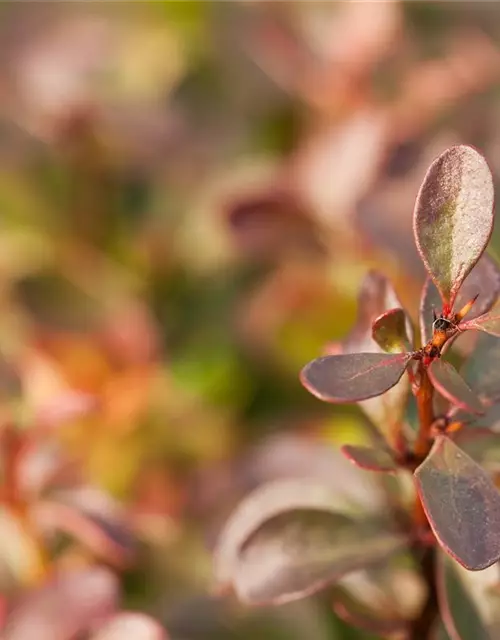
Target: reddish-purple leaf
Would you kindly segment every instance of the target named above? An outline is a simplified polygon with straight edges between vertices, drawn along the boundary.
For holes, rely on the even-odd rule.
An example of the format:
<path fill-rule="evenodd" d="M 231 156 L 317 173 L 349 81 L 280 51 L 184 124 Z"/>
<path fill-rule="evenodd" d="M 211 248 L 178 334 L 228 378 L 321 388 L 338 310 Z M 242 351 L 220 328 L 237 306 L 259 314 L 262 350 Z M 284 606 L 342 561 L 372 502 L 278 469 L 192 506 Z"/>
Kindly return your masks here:
<path fill-rule="evenodd" d="M 446 436 L 439 436 L 435 441 L 432 449 L 426 460 L 415 470 L 415 480 L 419 495 L 433 531 L 440 544 L 452 557 L 469 570 L 480 570 L 488 567 L 500 559 L 500 494 L 492 482 L 487 472 Z"/>
<path fill-rule="evenodd" d="M 40 640 L 68 640 L 79 637 L 101 625 L 117 609 L 119 593 L 119 585 L 116 577 L 110 570 L 100 567 L 74 570 L 57 576 L 46 586 L 26 594 L 8 616 L 7 624 L 2 636 L 2 640 L 26 640 L 31 637 Z"/>
<path fill-rule="evenodd" d="M 433 323 L 433 311 L 439 315 L 442 309 L 442 301 L 438 291 L 430 277 L 427 277 L 422 290 L 420 305 L 420 319 L 421 341 L 424 345 L 428 343 L 432 337 L 433 331 L 432 327 Z"/>
<path fill-rule="evenodd" d="M 246 499 L 231 518 L 222 534 L 215 556 L 215 572 L 219 585 L 226 589 L 232 585 L 240 600 L 250 604 L 281 603 L 301 598 L 316 591 L 347 573 L 372 562 L 378 561 L 403 547 L 406 541 L 402 535 L 384 529 L 380 520 L 355 520 L 335 512 L 329 489 L 302 481 L 277 483 L 259 490 Z"/>
<path fill-rule="evenodd" d="M 124 612 L 116 615 L 103 626 L 96 634 L 92 635 L 90 640 L 167 640 L 167 634 L 161 625 L 149 616 L 140 613 Z"/>
<path fill-rule="evenodd" d="M 473 352 L 466 360 L 461 370 L 462 376 L 470 386 L 482 398 L 487 401 L 494 402 L 500 399 L 500 340 L 494 336 L 483 333 L 478 336 L 476 345 Z"/>
<path fill-rule="evenodd" d="M 436 359 L 431 364 L 428 369 L 429 376 L 435 388 L 448 400 L 463 410 L 479 415 L 485 413 L 485 408 L 478 396 L 473 392 L 464 380 L 451 364 L 441 359 Z"/>
<path fill-rule="evenodd" d="M 500 338 L 500 314 L 497 306 L 491 313 L 488 313 L 460 324 L 461 328 L 465 330 L 478 330 Z"/>
<path fill-rule="evenodd" d="M 432 163 L 427 172 L 418 194 L 414 214 L 414 230 L 417 247 L 429 274 L 439 290 L 444 302 L 452 305 L 463 281 L 479 259 L 489 240 L 492 231 L 494 191 L 491 172 L 483 156 L 471 147 L 462 145 L 449 148 Z"/>
<path fill-rule="evenodd" d="M 383 472 L 395 471 L 398 467 L 396 462 L 390 453 L 384 449 L 364 446 L 344 445 L 341 450 L 346 457 L 354 464 L 359 467 L 367 470 Z"/>
<path fill-rule="evenodd" d="M 407 331 L 407 317 L 404 311 L 398 307 L 385 312 L 375 320 L 372 326 L 372 336 L 374 340 L 385 352 L 394 353 L 400 353 L 410 351 L 412 347 Z"/>
<path fill-rule="evenodd" d="M 491 640 L 490 634 L 482 620 L 474 602 L 462 582 L 460 576 L 460 569 L 452 559 L 444 553 L 439 553 L 437 563 L 437 582 L 439 606 L 443 622 L 450 637 L 457 640 Z"/>
<path fill-rule="evenodd" d="M 304 386 L 314 395 L 324 401 L 335 403 L 355 402 L 380 395 L 392 387 L 398 382 L 406 368 L 410 358 L 409 354 L 359 353 L 325 356 L 315 359 L 304 367 L 301 373 L 301 380 Z"/>

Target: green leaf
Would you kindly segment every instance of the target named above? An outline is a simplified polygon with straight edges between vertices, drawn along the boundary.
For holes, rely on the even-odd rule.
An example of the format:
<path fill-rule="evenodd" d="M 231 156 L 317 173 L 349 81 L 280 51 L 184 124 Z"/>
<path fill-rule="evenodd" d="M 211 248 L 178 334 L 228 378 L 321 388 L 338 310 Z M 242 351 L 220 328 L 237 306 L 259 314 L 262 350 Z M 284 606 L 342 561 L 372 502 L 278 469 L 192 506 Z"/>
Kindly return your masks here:
<path fill-rule="evenodd" d="M 482 621 L 476 606 L 461 580 L 459 573 L 460 569 L 452 559 L 444 553 L 439 553 L 437 561 L 437 580 L 439 604 L 443 622 L 450 637 L 465 640 L 491 640 L 486 626 Z"/>
<path fill-rule="evenodd" d="M 354 464 L 359 467 L 368 470 L 382 472 L 394 471 L 399 467 L 390 452 L 386 451 L 385 449 L 362 446 L 344 445 L 341 449 L 342 453 Z"/>
<path fill-rule="evenodd" d="M 440 359 L 436 359 L 431 364 L 428 369 L 429 376 L 434 386 L 438 391 L 442 395 L 451 402 L 463 410 L 479 415 L 485 413 L 485 408 L 478 396 L 470 389 L 465 381 L 451 364 Z"/>
<path fill-rule="evenodd" d="M 462 565 L 470 570 L 480 570 L 488 567 L 500 559 L 500 495 L 486 471 L 448 438 L 440 435 L 435 441 L 432 449 L 426 460 L 415 470 L 415 481 L 418 492 L 432 529 L 441 546 Z"/>
<path fill-rule="evenodd" d="M 414 230 L 417 247 L 428 272 L 439 290 L 444 302 L 452 306 L 461 284 L 479 259 L 489 240 L 492 230 L 494 193 L 493 182 L 490 170 L 483 156 L 471 147 L 462 145 L 449 148 L 433 162 L 427 172 L 417 197 L 414 214 Z"/>
<path fill-rule="evenodd" d="M 395 308 L 385 312 L 375 320 L 372 326 L 372 336 L 375 341 L 385 352 L 392 353 L 400 353 L 410 351 L 412 347 L 407 331 L 407 318 L 405 312 L 399 308 Z"/>
<path fill-rule="evenodd" d="M 356 520 L 335 512 L 328 497 L 328 490 L 303 482 L 277 483 L 271 488 L 260 489 L 245 500 L 229 521 L 221 536 L 215 558 L 215 572 L 219 585 L 226 588 L 232 586 L 241 600 L 250 604 L 282 603 L 304 597 L 335 581 L 347 573 L 382 559 L 402 548 L 407 542 L 402 535 L 385 530 L 379 520 Z"/>
<path fill-rule="evenodd" d="M 355 402 L 380 395 L 395 385 L 402 376 L 410 359 L 410 354 L 359 353 L 357 354 L 345 354 L 326 356 L 315 359 L 304 367 L 301 373 L 302 384 L 314 395 L 324 401 L 335 403 L 342 403 Z"/>

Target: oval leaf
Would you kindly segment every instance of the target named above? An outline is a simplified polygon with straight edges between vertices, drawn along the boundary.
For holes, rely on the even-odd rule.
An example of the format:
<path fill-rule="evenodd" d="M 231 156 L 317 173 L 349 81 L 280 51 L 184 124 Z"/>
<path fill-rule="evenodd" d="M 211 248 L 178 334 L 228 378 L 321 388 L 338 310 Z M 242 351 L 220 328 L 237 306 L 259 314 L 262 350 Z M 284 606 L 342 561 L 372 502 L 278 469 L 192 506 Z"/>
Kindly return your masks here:
<path fill-rule="evenodd" d="M 439 553 L 437 561 L 437 580 L 439 607 L 444 624 L 450 637 L 462 640 L 491 640 L 485 624 L 481 620 L 479 612 L 467 591 L 460 578 L 459 569 L 455 562 L 444 553 Z"/>
<path fill-rule="evenodd" d="M 372 326 L 372 336 L 375 341 L 385 352 L 392 353 L 400 353 L 410 351 L 412 347 L 407 331 L 407 318 L 405 313 L 401 308 L 396 308 L 385 312 L 375 320 Z"/>
<path fill-rule="evenodd" d="M 277 482 L 257 490 L 244 501 L 230 519 L 221 535 L 214 557 L 215 577 L 220 591 L 233 587 L 240 599 L 252 604 L 267 602 L 277 603 L 297 599 L 315 591 L 349 571 L 386 556 L 404 546 L 406 540 L 398 534 L 383 530 L 381 520 L 358 521 L 334 511 L 334 498 L 327 488 L 305 480 Z"/>
<path fill-rule="evenodd" d="M 446 362 L 441 359 L 436 359 L 431 364 L 428 369 L 429 376 L 434 386 L 445 398 L 465 411 L 479 415 L 485 413 L 485 408 L 477 395 L 470 389 L 465 381 L 450 363 Z"/>
<path fill-rule="evenodd" d="M 360 354 L 345 354 L 326 356 L 315 359 L 303 368 L 301 375 L 302 384 L 314 395 L 324 401 L 335 403 L 355 402 L 380 395 L 395 385 L 401 377 L 410 359 L 409 354 L 358 353 Z"/>
<path fill-rule="evenodd" d="M 395 471 L 398 467 L 397 463 L 389 452 L 383 449 L 378 449 L 365 446 L 344 445 L 341 449 L 343 453 L 352 463 L 361 468 L 373 471 L 384 472 Z"/>
<path fill-rule="evenodd" d="M 471 388 L 477 392 L 480 397 L 488 401 L 492 402 L 500 400 L 500 340 L 493 336 L 486 334 L 480 334 L 474 350 L 461 369 L 461 374 Z"/>
<path fill-rule="evenodd" d="M 445 436 L 438 436 L 428 457 L 415 471 L 415 480 L 418 492 L 432 529 L 441 546 L 462 565 L 470 570 L 480 570 L 488 567 L 500 559 L 500 495 L 487 473 L 469 456 Z"/>
<path fill-rule="evenodd" d="M 233 577 L 234 588 L 240 600 L 252 604 L 279 604 L 307 596 L 337 580 L 345 574 L 385 558 L 404 546 L 405 540 L 395 533 L 381 531 L 374 523 L 354 521 L 334 513 L 316 510 L 295 510 L 271 518 L 250 536 L 240 550 L 237 567 Z"/>
<path fill-rule="evenodd" d="M 245 540 L 268 519 L 279 514 L 295 509 L 329 510 L 334 511 L 337 500 L 336 494 L 326 486 L 318 482 L 305 479 L 294 479 L 292 480 L 281 480 L 266 484 L 254 491 L 243 500 L 229 519 L 221 533 L 214 555 L 214 566 L 215 578 L 218 588 L 224 588 L 230 584 L 240 549 Z"/>
<path fill-rule="evenodd" d="M 338 591 L 334 597 L 333 608 L 338 617 L 349 625 L 370 633 L 391 637 L 395 634 L 404 632 L 407 626 L 407 621 L 401 618 L 389 617 L 382 617 L 383 612 L 379 611 L 373 611 L 368 607 L 345 592 Z"/>
<path fill-rule="evenodd" d="M 476 318 L 463 323 L 460 325 L 463 330 L 478 330 L 487 333 L 496 337 L 500 337 L 500 314 L 497 306 L 491 313 L 485 314 Z"/>
<path fill-rule="evenodd" d="M 494 193 L 493 182 L 490 170 L 483 156 L 471 147 L 462 145 L 449 148 L 433 162 L 427 172 L 417 197 L 414 214 L 414 230 L 417 247 L 429 274 L 439 290 L 444 302 L 452 305 L 461 284 L 479 259 L 489 240 L 492 230 Z"/>

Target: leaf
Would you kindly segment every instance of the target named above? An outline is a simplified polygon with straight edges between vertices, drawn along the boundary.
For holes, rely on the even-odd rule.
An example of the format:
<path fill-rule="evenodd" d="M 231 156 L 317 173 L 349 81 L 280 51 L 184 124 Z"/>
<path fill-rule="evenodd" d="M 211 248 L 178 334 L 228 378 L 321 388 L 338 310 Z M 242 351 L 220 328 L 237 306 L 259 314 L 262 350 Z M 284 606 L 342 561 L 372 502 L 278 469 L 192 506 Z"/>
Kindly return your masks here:
<path fill-rule="evenodd" d="M 477 395 L 471 390 L 463 379 L 450 363 L 446 362 L 441 359 L 436 359 L 431 364 L 428 369 L 429 376 L 434 386 L 440 394 L 463 410 L 479 415 L 485 413 L 485 408 Z"/>
<path fill-rule="evenodd" d="M 475 318 L 486 313 L 495 305 L 500 294 L 500 267 L 493 258 L 484 252 L 481 257 L 461 286 L 454 305 L 456 311 L 462 307 L 477 294 L 478 297 L 472 309 L 467 315 L 468 320 Z"/>
<path fill-rule="evenodd" d="M 437 560 L 437 581 L 439 605 L 443 622 L 450 637 L 459 640 L 489 640 L 490 636 L 485 625 L 482 621 L 478 610 L 461 581 L 458 567 L 454 561 L 444 553 L 439 553 Z"/>
<path fill-rule="evenodd" d="M 488 313 L 471 320 L 464 322 L 460 325 L 463 330 L 478 330 L 497 337 L 500 337 L 500 314 L 497 306 L 491 313 Z"/>
<path fill-rule="evenodd" d="M 410 351 L 412 347 L 407 331 L 407 318 L 405 312 L 399 308 L 395 308 L 385 312 L 375 320 L 372 326 L 372 336 L 375 341 L 385 352 L 392 353 L 398 353 Z"/>
<path fill-rule="evenodd" d="M 420 305 L 420 319 L 421 341 L 424 346 L 426 344 L 431 340 L 433 332 L 432 326 L 433 324 L 433 309 L 438 315 L 441 311 L 442 307 L 442 301 L 438 291 L 430 277 L 427 277 L 422 290 Z"/>
<path fill-rule="evenodd" d="M 492 231 L 494 191 L 491 172 L 483 156 L 471 147 L 462 145 L 449 148 L 432 163 L 427 172 L 418 194 L 414 212 L 414 229 L 416 245 L 428 272 L 439 290 L 444 302 L 452 306 L 461 284 L 479 259 L 489 240 Z"/>
<path fill-rule="evenodd" d="M 374 340 L 372 334 L 372 326 L 375 320 L 384 313 L 392 309 L 398 308 L 402 309 L 402 305 L 389 279 L 375 270 L 368 272 L 362 283 L 358 297 L 358 312 L 355 324 L 348 336 L 340 344 L 340 353 L 373 352 L 378 353 L 382 350 Z M 406 313 L 405 315 L 406 335 L 408 336 L 409 342 L 413 344 L 413 327 Z"/>
<path fill-rule="evenodd" d="M 500 495 L 486 471 L 482 468 L 446 436 L 440 436 L 435 440 L 432 450 L 426 459 L 415 471 L 415 480 L 419 495 L 433 531 L 441 546 L 464 567 L 470 570 L 480 570 L 488 567 L 500 559 Z"/>
<path fill-rule="evenodd" d="M 354 327 L 346 338 L 335 346 L 335 351 L 329 350 L 330 354 L 367 352 L 381 353 L 382 349 L 372 338 L 372 324 L 384 312 L 393 308 L 402 308 L 401 303 L 389 279 L 373 269 L 365 277 L 361 286 L 358 298 L 358 314 Z M 385 437 L 389 440 L 393 432 L 393 426 L 402 420 L 410 390 L 409 379 L 404 375 L 396 385 L 383 395 L 360 402 L 360 407 L 370 420 L 375 424 Z M 406 332 L 412 344 L 414 340 L 412 322 L 406 316 Z"/>
<path fill-rule="evenodd" d="M 493 402 L 500 399 L 500 340 L 493 336 L 486 334 L 480 334 L 473 352 L 466 360 L 461 370 L 461 374 L 471 388 L 475 390 L 481 398 Z"/>
<path fill-rule="evenodd" d="M 363 446 L 344 445 L 341 449 L 342 453 L 354 464 L 359 467 L 367 470 L 383 472 L 394 471 L 398 468 L 397 463 L 389 452 L 383 449 Z"/>
<path fill-rule="evenodd" d="M 167 640 L 167 634 L 161 625 L 149 616 L 139 613 L 125 612 L 116 615 L 108 622 L 95 634 L 91 636 L 91 640 L 124 640 L 128 638 L 135 640 Z"/>
<path fill-rule="evenodd" d="M 119 585 L 116 576 L 110 571 L 102 567 L 73 570 L 58 575 L 44 587 L 32 591 L 25 595 L 9 614 L 6 627 L 1 640 L 25 640 L 33 637 L 33 630 L 36 629 L 36 640 L 67 640 L 78 637 L 99 625 L 115 611 L 118 605 Z"/>
<path fill-rule="evenodd" d="M 221 536 L 214 558 L 215 576 L 220 587 L 227 588 L 232 585 L 241 600 L 251 604 L 280 603 L 297 599 L 314 592 L 348 572 L 386 556 L 402 547 L 406 541 L 402 536 L 382 529 L 380 521 L 358 521 L 335 512 L 330 492 L 323 487 L 303 481 L 276 483 L 258 490 L 243 502 L 228 522 Z"/>
<path fill-rule="evenodd" d="M 345 354 L 326 356 L 315 359 L 304 367 L 301 373 L 302 384 L 314 395 L 322 400 L 334 403 L 342 403 L 355 402 L 380 395 L 395 385 L 402 376 L 410 359 L 410 354 L 357 353 L 359 354 Z"/>

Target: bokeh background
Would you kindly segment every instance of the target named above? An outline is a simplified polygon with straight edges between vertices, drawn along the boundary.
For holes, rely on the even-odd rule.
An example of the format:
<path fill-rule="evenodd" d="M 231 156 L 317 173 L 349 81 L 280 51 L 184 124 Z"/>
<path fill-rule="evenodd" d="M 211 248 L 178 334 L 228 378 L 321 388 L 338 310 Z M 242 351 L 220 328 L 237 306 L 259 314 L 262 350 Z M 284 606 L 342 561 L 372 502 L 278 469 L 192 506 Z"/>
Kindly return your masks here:
<path fill-rule="evenodd" d="M 348 503 L 377 505 L 377 486 L 370 474 L 357 471 L 338 455 L 339 444 L 364 442 L 369 427 L 357 407 L 333 408 L 314 399 L 299 385 L 298 371 L 329 342 L 343 337 L 356 317 L 358 285 L 369 268 L 377 268 L 390 277 L 415 320 L 424 274 L 413 242 L 411 219 L 416 192 L 432 159 L 453 143 L 474 144 L 485 154 L 497 179 L 500 175 L 500 5 L 492 2 L 144 2 L 3 2 L 0 6 L 0 351 L 5 361 L 2 371 L 3 478 L 0 561 L 4 602 L 66 567 L 105 564 L 119 575 L 122 607 L 149 612 L 165 625 L 174 640 L 312 640 L 370 638 L 352 630 L 334 615 L 328 593 L 275 609 L 250 609 L 212 594 L 211 552 L 222 524 L 241 498 L 261 483 L 285 476 L 316 476 L 335 486 Z M 18 504 L 39 514 L 40 529 L 18 527 Z M 366 582 L 366 590 L 383 605 L 392 597 Z M 47 490 L 65 505 L 62 513 L 47 507 Z M 11 425 L 20 430 L 27 453 L 20 457 Z M 500 229 L 493 237 L 492 256 L 500 249 Z M 17 452 L 16 483 L 9 461 Z M 78 519 L 84 513 L 91 518 L 92 526 Z"/>

